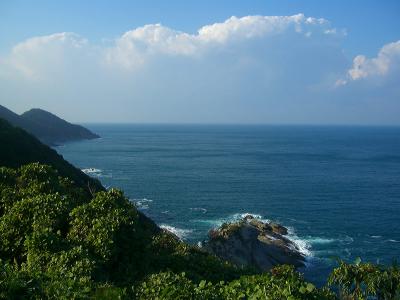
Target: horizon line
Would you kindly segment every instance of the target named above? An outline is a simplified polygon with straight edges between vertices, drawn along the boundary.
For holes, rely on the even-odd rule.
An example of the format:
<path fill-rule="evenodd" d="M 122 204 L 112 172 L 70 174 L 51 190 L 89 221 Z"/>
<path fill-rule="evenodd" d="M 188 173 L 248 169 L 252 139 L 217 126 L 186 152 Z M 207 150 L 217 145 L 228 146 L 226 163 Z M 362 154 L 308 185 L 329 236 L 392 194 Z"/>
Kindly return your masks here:
<path fill-rule="evenodd" d="M 193 122 L 74 122 L 75 124 L 86 125 L 153 125 L 176 126 L 250 126 L 268 126 L 275 127 L 273 126 L 292 127 L 400 127 L 400 124 L 373 124 L 353 123 L 329 123 L 325 124 L 313 123 L 217 123 L 209 122 L 211 123 L 197 122 L 199 123 Z"/>

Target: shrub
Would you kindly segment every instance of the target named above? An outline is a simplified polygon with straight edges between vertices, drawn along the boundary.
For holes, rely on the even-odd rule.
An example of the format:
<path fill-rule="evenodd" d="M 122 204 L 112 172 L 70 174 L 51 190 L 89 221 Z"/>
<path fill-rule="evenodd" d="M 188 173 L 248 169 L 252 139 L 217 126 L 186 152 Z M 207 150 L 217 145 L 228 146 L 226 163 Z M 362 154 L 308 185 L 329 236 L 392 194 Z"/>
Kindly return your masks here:
<path fill-rule="evenodd" d="M 337 286 L 342 297 L 346 297 L 350 299 L 369 299 L 370 296 L 375 296 L 379 299 L 400 299 L 400 273 L 398 268 L 394 265 L 388 268 L 382 267 L 369 263 L 362 263 L 359 257 L 353 264 L 347 263 L 343 261 L 339 261 L 339 266 L 333 270 L 328 279 L 328 284 Z"/>

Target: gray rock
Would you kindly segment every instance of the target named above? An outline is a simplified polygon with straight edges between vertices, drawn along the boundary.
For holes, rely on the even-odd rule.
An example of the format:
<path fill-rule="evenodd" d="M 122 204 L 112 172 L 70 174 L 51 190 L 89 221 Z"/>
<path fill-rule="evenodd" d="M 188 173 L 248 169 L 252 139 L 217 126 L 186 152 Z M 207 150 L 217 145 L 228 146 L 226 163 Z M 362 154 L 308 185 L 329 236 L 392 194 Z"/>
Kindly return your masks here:
<path fill-rule="evenodd" d="M 272 228 L 272 231 L 279 234 L 283 235 L 287 235 L 288 233 L 288 232 L 287 228 L 277 223 L 272 222 L 269 224 Z"/>
<path fill-rule="evenodd" d="M 305 258 L 298 248 L 294 243 L 284 236 L 287 234 L 287 229 L 281 225 L 276 223 L 265 223 L 251 216 L 247 216 L 236 223 L 223 224 L 220 228 L 211 230 L 209 234 L 209 240 L 204 243 L 204 249 L 209 252 L 223 259 L 231 262 L 239 266 L 251 266 L 263 271 L 267 271 L 277 265 L 286 264 L 290 264 L 296 267 L 304 266 Z"/>

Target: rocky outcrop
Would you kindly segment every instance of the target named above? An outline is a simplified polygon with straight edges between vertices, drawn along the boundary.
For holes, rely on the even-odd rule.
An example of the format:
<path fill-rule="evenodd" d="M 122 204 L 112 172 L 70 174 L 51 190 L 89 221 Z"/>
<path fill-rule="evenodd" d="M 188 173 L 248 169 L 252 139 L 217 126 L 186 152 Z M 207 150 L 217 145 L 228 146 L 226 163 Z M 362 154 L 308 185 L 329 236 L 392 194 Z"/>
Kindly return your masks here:
<path fill-rule="evenodd" d="M 286 264 L 290 264 L 296 267 L 304 266 L 305 258 L 296 245 L 285 236 L 288 232 L 287 228 L 279 224 L 273 222 L 269 223 L 263 222 L 249 215 L 237 222 L 223 224 L 220 228 L 210 230 L 209 235 L 209 239 L 203 246 L 205 250 L 223 259 L 231 262 L 239 266 L 251 266 L 263 271 L 267 271 L 277 265 Z"/>

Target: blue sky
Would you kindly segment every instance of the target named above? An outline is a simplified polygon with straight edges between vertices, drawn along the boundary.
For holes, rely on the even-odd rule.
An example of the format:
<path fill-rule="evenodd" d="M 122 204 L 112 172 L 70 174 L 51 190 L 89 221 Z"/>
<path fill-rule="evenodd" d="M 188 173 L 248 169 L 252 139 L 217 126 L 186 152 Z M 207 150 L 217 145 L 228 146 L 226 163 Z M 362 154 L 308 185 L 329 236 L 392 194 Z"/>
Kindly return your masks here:
<path fill-rule="evenodd" d="M 279 123 L 400 124 L 399 68 L 400 38 L 400 1 L 277 1 L 38 1 L 6 1 L 0 1 L 0 103 L 20 112 L 36 105 L 53 111 L 75 121 L 144 122 Z M 199 29 L 212 24 L 221 24 L 212 28 L 205 34 L 198 34 Z M 70 110 L 71 105 L 81 110 Z"/>

